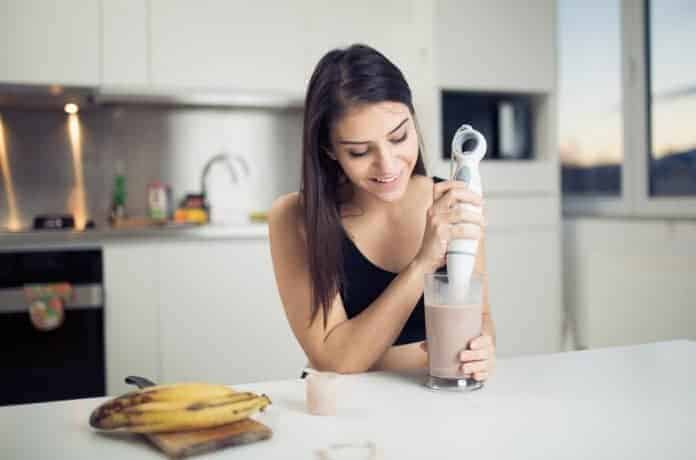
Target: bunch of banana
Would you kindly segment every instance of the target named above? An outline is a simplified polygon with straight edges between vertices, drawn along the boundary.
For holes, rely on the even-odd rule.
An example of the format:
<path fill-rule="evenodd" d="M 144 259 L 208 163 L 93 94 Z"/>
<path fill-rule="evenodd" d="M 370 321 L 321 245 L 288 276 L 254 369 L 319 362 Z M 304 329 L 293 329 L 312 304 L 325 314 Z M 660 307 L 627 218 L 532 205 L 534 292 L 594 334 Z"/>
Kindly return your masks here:
<path fill-rule="evenodd" d="M 223 385 L 200 383 L 175 383 L 177 384 L 158 385 L 131 392 L 110 400 L 95 409 L 90 416 L 90 425 L 95 428 L 104 429 L 121 429 L 141 433 L 150 433 L 193 430 L 213 427 L 242 420 L 259 411 L 263 411 L 271 402 L 266 394 L 259 395 L 252 392 L 237 392 Z"/>

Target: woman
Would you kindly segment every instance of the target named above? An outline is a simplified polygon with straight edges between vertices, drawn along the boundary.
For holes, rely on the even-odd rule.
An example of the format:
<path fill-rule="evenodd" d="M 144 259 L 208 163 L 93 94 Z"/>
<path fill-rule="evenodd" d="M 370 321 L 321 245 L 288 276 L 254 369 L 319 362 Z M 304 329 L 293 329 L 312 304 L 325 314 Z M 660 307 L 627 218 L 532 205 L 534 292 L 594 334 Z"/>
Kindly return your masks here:
<path fill-rule="evenodd" d="M 313 368 L 343 373 L 420 368 L 427 367 L 423 297 L 424 276 L 444 265 L 447 242 L 453 238 L 481 239 L 475 271 L 485 275 L 481 214 L 452 208 L 456 203 L 482 204 L 480 198 L 460 183 L 449 181 L 435 183 L 425 172 L 410 89 L 400 70 L 378 51 L 363 45 L 354 45 L 344 50 L 332 50 L 319 61 L 309 83 L 305 102 L 301 191 L 277 198 L 269 214 L 271 250 L 278 289 L 289 323 Z M 483 333 L 460 353 L 462 372 L 480 381 L 487 379 L 494 363 L 494 328 L 487 300 L 487 283 L 484 278 Z"/>

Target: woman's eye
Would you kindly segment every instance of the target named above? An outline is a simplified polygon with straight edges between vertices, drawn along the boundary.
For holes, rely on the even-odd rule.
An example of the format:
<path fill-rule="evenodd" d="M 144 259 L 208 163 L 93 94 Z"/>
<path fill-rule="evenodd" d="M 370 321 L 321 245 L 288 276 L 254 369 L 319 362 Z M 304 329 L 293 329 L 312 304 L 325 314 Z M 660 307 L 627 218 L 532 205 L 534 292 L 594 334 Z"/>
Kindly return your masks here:
<path fill-rule="evenodd" d="M 353 157 L 361 157 L 367 154 L 368 152 L 368 150 L 364 150 L 366 151 L 349 151 L 348 153 Z"/>
<path fill-rule="evenodd" d="M 396 139 L 392 139 L 391 142 L 395 144 L 401 143 L 407 139 L 408 133 L 406 130 L 403 135 L 400 138 Z"/>

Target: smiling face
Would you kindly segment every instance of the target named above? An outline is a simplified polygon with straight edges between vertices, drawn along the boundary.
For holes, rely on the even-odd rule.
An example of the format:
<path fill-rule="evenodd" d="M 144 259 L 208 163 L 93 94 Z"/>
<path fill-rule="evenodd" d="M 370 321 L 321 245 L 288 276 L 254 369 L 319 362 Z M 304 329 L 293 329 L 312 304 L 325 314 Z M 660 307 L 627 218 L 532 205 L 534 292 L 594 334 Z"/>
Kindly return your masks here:
<path fill-rule="evenodd" d="M 357 193 L 364 193 L 386 202 L 397 202 L 405 193 L 418 157 L 419 143 L 412 115 L 406 104 L 395 102 L 380 102 L 352 107 L 332 128 L 331 133 L 332 157 L 338 162 Z"/>

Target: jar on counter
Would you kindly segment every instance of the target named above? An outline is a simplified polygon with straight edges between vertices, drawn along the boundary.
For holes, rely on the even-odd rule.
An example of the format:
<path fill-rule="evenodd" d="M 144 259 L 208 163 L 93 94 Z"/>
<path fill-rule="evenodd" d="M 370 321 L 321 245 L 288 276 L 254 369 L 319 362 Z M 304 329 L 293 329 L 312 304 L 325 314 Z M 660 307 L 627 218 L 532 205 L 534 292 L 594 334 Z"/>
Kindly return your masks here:
<path fill-rule="evenodd" d="M 167 185 L 156 181 L 149 184 L 147 189 L 148 199 L 148 215 L 150 219 L 157 221 L 165 221 L 170 219 L 172 207 L 171 188 Z"/>

